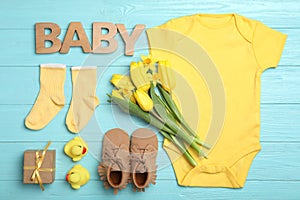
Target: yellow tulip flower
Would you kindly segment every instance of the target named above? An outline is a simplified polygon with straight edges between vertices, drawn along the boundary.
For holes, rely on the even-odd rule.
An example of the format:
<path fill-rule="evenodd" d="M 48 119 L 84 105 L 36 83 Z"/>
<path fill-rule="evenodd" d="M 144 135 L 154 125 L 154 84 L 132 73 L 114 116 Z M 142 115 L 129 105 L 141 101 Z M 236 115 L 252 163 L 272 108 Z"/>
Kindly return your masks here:
<path fill-rule="evenodd" d="M 147 71 L 150 69 L 152 71 L 150 72 L 154 72 L 156 68 L 155 65 L 157 61 L 157 59 L 153 58 L 151 54 L 147 55 L 149 56 L 141 55 L 141 57 L 142 61 Z"/>
<path fill-rule="evenodd" d="M 134 93 L 134 96 L 138 104 L 143 111 L 148 111 L 152 110 L 153 106 L 153 102 L 152 100 L 146 92 L 140 88 L 141 89 L 137 89 Z"/>
<path fill-rule="evenodd" d="M 144 90 L 144 91 L 148 91 L 150 87 L 150 81 L 147 72 L 145 67 L 144 69 L 144 66 L 142 62 L 137 62 L 139 63 L 133 62 L 130 65 L 130 76 L 133 83 L 136 87 L 138 89 L 140 88 Z"/>
<path fill-rule="evenodd" d="M 121 93 L 119 92 L 121 91 L 116 90 L 112 90 L 112 96 L 122 99 L 124 99 Z"/>
<path fill-rule="evenodd" d="M 111 82 L 116 88 L 120 89 L 124 89 L 131 90 L 135 89 L 135 88 L 132 83 L 129 76 L 122 75 L 118 74 L 113 74 L 111 81 Z"/>
<path fill-rule="evenodd" d="M 158 61 L 158 72 L 161 84 L 162 84 L 163 88 L 169 92 L 171 92 L 171 91 L 176 85 L 175 77 L 174 72 L 170 65 L 169 61 L 165 60 L 167 61 L 162 60 L 164 61 Z"/>

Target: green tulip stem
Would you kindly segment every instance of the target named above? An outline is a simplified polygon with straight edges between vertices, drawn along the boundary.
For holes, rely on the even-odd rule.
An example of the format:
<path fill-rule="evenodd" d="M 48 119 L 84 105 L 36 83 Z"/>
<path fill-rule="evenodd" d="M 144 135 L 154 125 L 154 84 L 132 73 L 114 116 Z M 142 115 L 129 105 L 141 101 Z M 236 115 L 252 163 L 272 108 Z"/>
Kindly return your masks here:
<path fill-rule="evenodd" d="M 201 141 L 199 137 L 190 127 L 183 117 L 174 101 L 173 100 L 170 94 L 166 91 L 163 88 L 160 84 L 157 84 L 157 86 L 163 99 L 168 107 L 169 107 L 169 111 L 170 109 L 177 120 L 183 127 L 191 136 L 195 137 L 196 142 L 200 145 L 208 149 L 212 148 L 211 147 L 210 145 L 205 143 L 206 142 Z"/>
<path fill-rule="evenodd" d="M 118 105 L 123 111 L 134 115 L 144 120 L 150 124 L 157 128 L 173 135 L 177 135 L 181 138 L 188 144 L 200 155 L 206 158 L 207 157 L 202 151 L 198 145 L 192 137 L 184 133 L 181 128 L 177 126 L 177 124 L 169 120 L 166 123 L 167 126 L 162 122 L 160 120 L 153 116 L 148 112 L 143 111 L 138 105 L 134 103 L 127 99 L 122 99 L 114 96 L 110 96 L 111 100 Z"/>
<path fill-rule="evenodd" d="M 181 144 L 180 143 L 174 136 L 170 135 L 167 133 L 161 130 L 160 133 L 177 147 L 183 154 L 183 155 L 187 160 L 193 167 L 197 166 L 197 162 L 196 162 L 188 151 L 185 147 Z"/>

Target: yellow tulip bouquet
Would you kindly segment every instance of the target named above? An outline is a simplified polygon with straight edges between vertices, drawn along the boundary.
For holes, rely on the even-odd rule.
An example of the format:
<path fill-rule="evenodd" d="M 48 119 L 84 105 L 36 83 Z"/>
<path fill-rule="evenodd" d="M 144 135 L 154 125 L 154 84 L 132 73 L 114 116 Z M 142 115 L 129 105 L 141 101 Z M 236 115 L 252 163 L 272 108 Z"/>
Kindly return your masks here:
<path fill-rule="evenodd" d="M 200 147 L 201 146 L 210 149 L 209 145 L 200 140 L 199 136 L 193 131 L 183 117 L 172 97 L 172 90 L 175 86 L 175 76 L 170 64 L 167 60 L 157 60 L 150 55 L 148 56 L 141 56 L 142 61 L 136 62 L 132 62 L 130 65 L 130 76 L 117 74 L 113 74 L 111 82 L 115 87 L 116 89 L 112 90 L 112 94 L 108 94 L 110 100 L 108 101 L 118 105 L 123 111 L 136 116 L 142 119 L 148 123 L 156 127 L 162 135 L 176 146 L 182 153 L 192 166 L 196 166 L 197 163 L 189 151 L 189 147 L 192 149 L 201 157 L 207 158 L 207 156 Z"/>

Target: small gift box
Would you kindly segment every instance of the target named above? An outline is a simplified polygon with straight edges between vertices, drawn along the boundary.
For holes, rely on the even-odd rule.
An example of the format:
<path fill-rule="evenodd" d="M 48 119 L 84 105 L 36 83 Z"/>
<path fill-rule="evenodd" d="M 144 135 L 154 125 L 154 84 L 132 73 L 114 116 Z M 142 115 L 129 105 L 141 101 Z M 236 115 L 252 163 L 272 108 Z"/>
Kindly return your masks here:
<path fill-rule="evenodd" d="M 42 190 L 44 190 L 43 184 L 45 183 L 48 184 L 53 182 L 55 178 L 55 169 L 56 151 L 54 150 L 47 150 L 51 143 L 49 142 L 45 148 L 44 150 L 26 150 L 24 153 L 24 157 L 23 178 L 23 183 L 26 184 L 39 184 Z"/>

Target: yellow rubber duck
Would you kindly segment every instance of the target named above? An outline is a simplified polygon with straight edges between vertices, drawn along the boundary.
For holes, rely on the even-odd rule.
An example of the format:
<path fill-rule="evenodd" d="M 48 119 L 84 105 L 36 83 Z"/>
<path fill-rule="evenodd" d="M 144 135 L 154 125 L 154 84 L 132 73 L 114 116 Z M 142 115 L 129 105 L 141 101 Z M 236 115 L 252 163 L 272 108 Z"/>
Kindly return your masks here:
<path fill-rule="evenodd" d="M 78 161 L 87 154 L 88 150 L 88 146 L 84 140 L 81 137 L 77 136 L 71 140 L 65 145 L 64 150 L 65 154 L 69 156 L 74 161 Z"/>
<path fill-rule="evenodd" d="M 70 184 L 73 189 L 80 189 L 80 187 L 88 182 L 90 178 L 90 175 L 87 169 L 78 164 L 77 164 L 67 173 L 66 177 L 66 181 Z"/>

